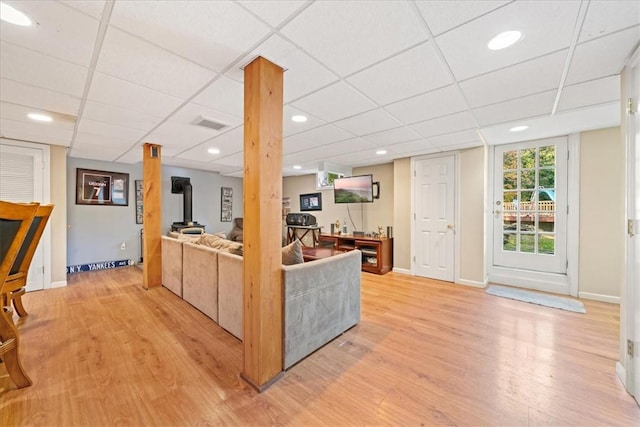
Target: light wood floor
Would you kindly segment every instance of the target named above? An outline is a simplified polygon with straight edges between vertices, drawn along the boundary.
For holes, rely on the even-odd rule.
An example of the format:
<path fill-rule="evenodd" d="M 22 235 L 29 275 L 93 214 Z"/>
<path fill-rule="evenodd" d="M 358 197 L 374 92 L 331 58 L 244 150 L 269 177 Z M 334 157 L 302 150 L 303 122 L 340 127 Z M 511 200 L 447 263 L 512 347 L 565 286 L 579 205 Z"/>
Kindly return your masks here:
<path fill-rule="evenodd" d="M 284 378 L 260 395 L 240 380 L 242 344 L 166 289 L 142 290 L 141 273 L 135 266 L 119 269 L 70 275 L 68 287 L 27 294 L 24 300 L 29 316 L 18 321 L 22 336 L 23 362 L 35 385 L 16 391 L 0 367 L 0 416 L 0 425 L 76 426 L 227 425 L 494 425 L 517 426 L 537 425 L 624 426 L 640 425 L 640 410 L 616 378 L 619 314 L 618 306 L 585 300 L 588 315 L 541 307 L 487 295 L 481 290 L 391 273 L 381 276 L 363 273 L 362 322 L 289 370 Z"/>

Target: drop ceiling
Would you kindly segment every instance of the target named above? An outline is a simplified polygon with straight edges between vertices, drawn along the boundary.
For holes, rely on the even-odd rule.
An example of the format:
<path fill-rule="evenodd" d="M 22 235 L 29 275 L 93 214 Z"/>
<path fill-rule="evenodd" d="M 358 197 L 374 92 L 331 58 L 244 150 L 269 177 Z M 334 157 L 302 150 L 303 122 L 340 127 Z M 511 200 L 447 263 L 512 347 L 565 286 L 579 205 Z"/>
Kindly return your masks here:
<path fill-rule="evenodd" d="M 0 137 L 69 147 L 69 156 L 135 164 L 142 159 L 141 145 L 146 142 L 161 144 L 164 164 L 208 170 L 235 176 L 242 176 L 243 65 L 259 54 L 286 69 L 284 77 L 284 176 L 315 172 L 321 161 L 352 167 L 390 162 L 394 159 L 490 144 L 499 144 L 618 125 L 620 121 L 620 71 L 640 42 L 640 1 L 238 1 L 133 1 L 129 0 L 9 1 L 4 2 L 26 13 L 37 24 L 24 28 L 2 22 L 0 29 Z M 520 30 L 524 37 L 511 47 L 495 52 L 486 48 L 494 35 L 509 30 Z M 36 111 L 55 113 L 54 123 L 35 123 L 25 114 Z M 204 118 L 225 125 L 217 130 L 194 124 Z M 517 124 L 530 126 L 518 135 L 508 131 Z M 309 117 L 305 123 L 292 122 L 290 117 L 300 114 Z M 209 148 L 218 148 L 220 154 L 209 154 Z"/>

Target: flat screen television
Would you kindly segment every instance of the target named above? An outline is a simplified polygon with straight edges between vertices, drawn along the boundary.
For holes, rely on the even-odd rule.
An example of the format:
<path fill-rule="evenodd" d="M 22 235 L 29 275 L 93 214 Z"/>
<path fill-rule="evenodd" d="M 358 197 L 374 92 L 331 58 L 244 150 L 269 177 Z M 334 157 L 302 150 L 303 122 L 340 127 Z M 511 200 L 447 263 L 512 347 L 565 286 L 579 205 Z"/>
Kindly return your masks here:
<path fill-rule="evenodd" d="M 372 175 L 353 176 L 351 177 L 337 178 L 334 181 L 334 203 L 371 203 L 374 199 L 373 188 L 374 184 Z"/>

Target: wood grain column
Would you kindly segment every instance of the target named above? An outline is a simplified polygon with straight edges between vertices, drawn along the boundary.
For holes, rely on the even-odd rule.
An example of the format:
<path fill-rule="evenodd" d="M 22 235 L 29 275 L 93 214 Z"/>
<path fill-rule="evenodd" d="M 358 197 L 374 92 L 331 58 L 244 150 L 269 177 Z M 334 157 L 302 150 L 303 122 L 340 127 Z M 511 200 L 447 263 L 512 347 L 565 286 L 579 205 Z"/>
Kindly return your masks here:
<path fill-rule="evenodd" d="M 282 375 L 283 357 L 283 334 L 281 252 L 282 158 L 283 88 L 283 69 L 259 56 L 244 69 L 244 178 L 243 182 L 244 200 L 243 208 L 244 224 L 244 326 L 243 330 L 244 360 L 242 377 L 259 391 L 263 391 Z"/>
<path fill-rule="evenodd" d="M 143 204 L 144 208 L 143 215 L 143 287 L 147 289 L 162 286 L 162 272 L 161 229 L 162 213 L 161 190 L 162 179 L 161 172 L 161 146 L 145 142 L 143 146 Z"/>

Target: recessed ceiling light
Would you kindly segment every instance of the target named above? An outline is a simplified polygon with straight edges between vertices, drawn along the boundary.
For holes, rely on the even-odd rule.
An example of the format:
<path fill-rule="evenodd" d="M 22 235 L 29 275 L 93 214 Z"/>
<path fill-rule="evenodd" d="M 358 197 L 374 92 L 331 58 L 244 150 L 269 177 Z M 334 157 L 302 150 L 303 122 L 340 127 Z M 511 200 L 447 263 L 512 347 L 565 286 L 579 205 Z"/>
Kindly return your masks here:
<path fill-rule="evenodd" d="M 210 148 L 206 151 L 208 151 L 208 153 L 213 154 L 220 154 L 220 150 L 216 148 Z"/>
<path fill-rule="evenodd" d="M 29 119 L 42 122 L 52 122 L 53 118 L 50 116 L 45 114 L 39 113 L 28 113 L 27 116 Z"/>
<path fill-rule="evenodd" d="M 512 45 L 518 41 L 521 38 L 522 34 L 520 31 L 507 31 L 499 34 L 490 40 L 488 44 L 488 48 L 492 50 L 498 50 L 503 49 Z"/>
<path fill-rule="evenodd" d="M 295 122 L 302 123 L 307 121 L 307 117 L 303 115 L 295 115 L 291 117 L 291 120 Z"/>
<path fill-rule="evenodd" d="M 378 155 L 382 155 L 387 154 L 387 150 L 381 149 L 379 150 L 377 150 L 376 153 Z"/>
<path fill-rule="evenodd" d="M 298 170 L 302 169 L 302 166 L 298 165 L 294 165 L 293 168 L 294 169 Z"/>
<path fill-rule="evenodd" d="M 529 126 L 523 125 L 519 126 L 516 126 L 509 129 L 512 132 L 518 132 L 523 131 L 529 128 L 527 127 Z"/>
<path fill-rule="evenodd" d="M 27 15 L 20 11 L 4 3 L 0 3 L 0 20 L 16 25 L 21 26 L 28 26 L 32 25 L 32 21 Z"/>

